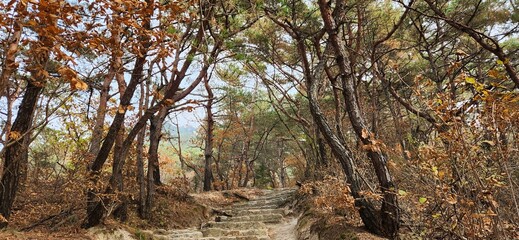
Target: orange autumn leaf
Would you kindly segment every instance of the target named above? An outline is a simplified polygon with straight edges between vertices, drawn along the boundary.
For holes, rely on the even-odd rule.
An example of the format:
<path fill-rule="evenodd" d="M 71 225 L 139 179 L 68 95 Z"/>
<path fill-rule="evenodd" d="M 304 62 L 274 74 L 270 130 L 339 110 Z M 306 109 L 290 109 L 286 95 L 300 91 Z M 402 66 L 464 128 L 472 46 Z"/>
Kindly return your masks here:
<path fill-rule="evenodd" d="M 21 133 L 17 131 L 13 131 L 9 133 L 9 139 L 16 140 L 17 140 L 21 137 Z"/>

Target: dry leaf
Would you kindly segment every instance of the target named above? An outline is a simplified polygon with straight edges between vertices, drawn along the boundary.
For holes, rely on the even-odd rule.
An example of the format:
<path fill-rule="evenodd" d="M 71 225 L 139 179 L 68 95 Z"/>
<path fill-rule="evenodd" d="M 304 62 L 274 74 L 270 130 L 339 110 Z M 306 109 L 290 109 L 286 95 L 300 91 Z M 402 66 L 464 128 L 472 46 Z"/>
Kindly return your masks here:
<path fill-rule="evenodd" d="M 173 105 L 174 101 L 173 99 L 166 99 L 165 98 L 164 103 L 166 106 L 170 106 Z"/>
<path fill-rule="evenodd" d="M 16 131 L 13 131 L 9 133 L 9 139 L 17 140 L 21 137 L 21 133 Z"/>
<path fill-rule="evenodd" d="M 363 128 L 362 131 L 361 135 L 363 137 L 361 138 L 367 139 L 369 136 L 369 134 L 368 130 Z"/>
<path fill-rule="evenodd" d="M 125 113 L 126 109 L 124 106 L 120 105 L 118 108 L 118 113 L 123 114 Z"/>
<path fill-rule="evenodd" d="M 0 223 L 7 223 L 8 221 L 1 213 L 0 216 Z"/>

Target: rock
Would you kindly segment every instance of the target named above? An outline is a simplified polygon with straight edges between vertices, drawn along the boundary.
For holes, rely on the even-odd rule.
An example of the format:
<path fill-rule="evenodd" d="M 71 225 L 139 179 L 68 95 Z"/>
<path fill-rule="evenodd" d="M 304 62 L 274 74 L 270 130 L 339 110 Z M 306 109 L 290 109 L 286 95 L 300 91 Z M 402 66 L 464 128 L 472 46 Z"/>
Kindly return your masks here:
<path fill-rule="evenodd" d="M 134 235 L 127 231 L 123 229 L 119 229 L 111 230 L 101 227 L 96 227 L 88 229 L 89 233 L 89 234 L 93 236 L 93 239 L 100 240 L 136 240 L 136 238 L 134 238 Z"/>

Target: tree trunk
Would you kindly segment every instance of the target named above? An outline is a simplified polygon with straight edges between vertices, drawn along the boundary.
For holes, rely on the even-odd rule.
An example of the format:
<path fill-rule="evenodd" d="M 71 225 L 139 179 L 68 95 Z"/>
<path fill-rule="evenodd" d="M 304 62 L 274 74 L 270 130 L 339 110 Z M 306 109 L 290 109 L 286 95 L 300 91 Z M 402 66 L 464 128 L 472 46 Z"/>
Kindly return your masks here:
<path fill-rule="evenodd" d="M 3 173 L 1 181 L 0 196 L 0 213 L 4 218 L 9 219 L 12 207 L 20 181 L 20 176 L 22 169 L 23 162 L 27 161 L 28 146 L 30 142 L 30 131 L 38 98 L 43 88 L 40 82 L 36 86 L 33 82 L 29 81 L 23 98 L 18 111 L 17 115 L 10 132 L 9 142 L 4 153 L 4 162 Z M 7 226 L 7 222 L 0 222 L 0 228 L 3 228 Z M 16 134 L 17 138 L 12 137 Z"/>
<path fill-rule="evenodd" d="M 140 218 L 145 218 L 145 206 L 146 186 L 144 172 L 144 142 L 145 138 L 146 128 L 143 128 L 139 134 L 137 138 L 137 155 L 136 159 L 137 171 L 137 182 L 139 186 L 139 197 L 138 206 L 137 210 Z"/>
<path fill-rule="evenodd" d="M 132 97 L 136 89 L 136 84 L 139 83 L 143 75 L 143 70 L 145 62 L 145 53 L 149 44 L 148 42 L 143 50 L 142 57 L 137 57 L 129 84 L 122 95 L 120 102 L 120 108 L 115 117 L 104 140 L 103 144 L 90 168 L 92 186 L 95 186 L 100 171 L 107 159 L 114 142 L 117 133 L 124 123 L 125 113 Z M 140 116 L 133 128 L 129 132 L 124 141 L 120 156 L 122 159 L 118 160 L 123 164 L 134 139 L 138 134 L 146 125 L 147 121 L 153 117 L 156 112 L 162 111 L 166 111 L 170 101 L 174 102 L 180 100 L 193 90 L 197 83 L 201 82 L 201 76 L 205 76 L 210 64 L 205 64 L 200 71 L 199 75 L 189 88 L 178 94 L 176 94 L 180 83 L 185 76 L 187 70 L 192 62 L 192 59 L 184 63 L 181 72 L 178 73 L 175 80 L 169 84 L 163 99 L 153 106 L 147 109 L 142 116 Z M 83 228 L 90 228 L 100 223 L 105 211 L 103 205 L 107 205 L 102 201 L 109 201 L 109 199 L 105 199 L 100 202 L 95 200 L 96 194 L 95 188 L 90 187 L 87 194 L 89 205 L 94 203 L 95 207 L 88 207 L 87 217 L 82 225 Z M 198 44 L 203 36 L 203 27 L 199 27 L 200 32 L 197 36 Z M 106 194 L 114 192 L 112 188 L 108 187 L 105 191 Z M 212 50 L 213 57 L 216 57 L 217 50 Z M 145 27 L 149 28 L 150 22 L 144 22 Z M 148 6 L 152 7 L 153 0 L 149 0 Z M 102 211 L 93 213 L 89 211 Z M 191 48 L 196 50 L 196 45 Z M 159 122 L 162 124 L 163 120 Z"/>
<path fill-rule="evenodd" d="M 252 136 L 254 135 L 255 129 L 255 114 L 254 107 L 251 108 L 251 113 L 249 130 L 246 137 L 246 148 L 243 156 L 245 159 L 246 174 L 243 182 L 242 187 L 247 187 L 250 176 L 254 177 L 253 172 L 253 167 L 254 163 L 252 160 L 254 159 L 249 158 L 249 152 L 252 140 Z M 254 90 L 251 101 L 252 104 L 255 104 L 256 99 L 256 95 L 258 92 L 258 82 L 255 82 Z"/>
<path fill-rule="evenodd" d="M 112 167 L 112 176 L 110 180 L 111 188 L 116 189 L 115 194 L 116 192 L 115 201 L 120 203 L 114 211 L 114 216 L 121 221 L 125 221 L 127 218 L 127 198 L 124 192 L 124 188 L 123 175 L 122 175 L 124 163 L 125 158 L 120 155 L 126 153 L 123 149 L 124 133 L 124 129 L 121 129 L 116 139 L 114 150 L 114 161 Z"/>
<path fill-rule="evenodd" d="M 204 155 L 205 159 L 204 178 L 204 182 L 203 191 L 209 191 L 212 189 L 213 177 L 212 169 L 213 151 L 213 142 L 214 122 L 212 110 L 213 105 L 214 95 L 209 84 L 209 80 L 206 75 L 205 80 L 205 88 L 207 92 L 208 96 L 208 101 L 206 107 L 207 116 L 206 123 L 207 124 L 206 129 L 206 137 Z"/>
<path fill-rule="evenodd" d="M 178 118 L 177 119 L 176 130 L 177 136 L 177 140 L 178 148 L 176 148 L 177 155 L 179 156 L 179 160 L 182 166 L 185 166 L 190 169 L 194 171 L 196 175 L 196 177 L 201 178 L 201 174 L 197 167 L 192 165 L 183 158 L 181 142 L 181 137 L 179 129 Z M 185 179 L 185 174 L 184 177 Z"/>
<path fill-rule="evenodd" d="M 178 116 L 176 116 L 176 123 L 175 127 L 177 136 L 177 140 L 178 148 L 176 148 L 177 155 L 178 155 L 181 166 L 181 170 L 185 181 L 186 177 L 184 171 L 186 165 L 187 165 L 184 160 L 182 153 L 182 148 L 181 143 L 182 145 L 181 137 L 180 133 L 179 126 Z M 173 143 L 170 144 L 173 145 Z"/>
<path fill-rule="evenodd" d="M 98 154 L 100 147 L 102 139 L 104 122 L 107 109 L 107 104 L 109 97 L 109 93 L 110 85 L 115 74 L 115 70 L 111 69 L 104 79 L 102 87 L 100 92 L 99 103 L 92 132 L 92 137 L 89 148 L 88 153 L 88 157 L 92 159 Z"/>
<path fill-rule="evenodd" d="M 111 70 L 105 77 L 100 93 L 100 97 L 99 104 L 96 115 L 95 120 L 94 126 L 92 132 L 92 137 L 86 158 L 88 161 L 92 161 L 98 153 L 100 148 L 102 139 L 104 123 L 107 110 L 107 104 L 109 97 L 109 93 L 110 85 L 115 74 L 115 72 L 112 68 Z M 87 203 L 87 212 L 91 211 L 95 206 L 95 201 L 90 201 L 95 198 L 94 191 L 87 191 L 87 199 L 90 199 Z"/>
<path fill-rule="evenodd" d="M 166 117 L 168 112 L 167 108 L 164 108 L 159 111 L 159 113 L 150 120 L 150 144 L 148 152 L 148 163 L 147 186 L 147 192 L 145 204 L 145 212 L 144 216 L 149 219 L 154 202 L 154 192 L 155 186 L 161 185 L 160 176 L 160 168 L 158 158 L 158 151 L 162 130 L 163 123 Z"/>
<path fill-rule="evenodd" d="M 317 164 L 318 170 L 320 170 L 328 166 L 327 151 L 326 152 L 325 140 L 323 139 L 321 131 L 318 129 L 316 129 L 316 136 L 318 147 L 319 154 Z"/>
<path fill-rule="evenodd" d="M 365 123 L 358 102 L 355 91 L 354 78 L 348 78 L 349 75 L 348 66 L 345 59 L 346 55 L 345 45 L 338 36 L 338 28 L 332 16 L 336 16 L 339 20 L 344 17 L 344 9 L 345 3 L 341 1 L 337 3 L 335 15 L 332 15 L 332 10 L 325 0 L 319 0 L 319 5 L 325 28 L 328 34 L 330 43 L 335 50 L 336 60 L 340 70 L 344 90 L 343 94 L 350 122 L 357 136 L 363 144 L 369 147 L 367 154 L 371 161 L 376 173 L 383 195 L 383 200 L 380 213 L 381 217 L 380 222 L 370 226 L 365 222 L 367 228 L 378 234 L 390 237 L 394 237 L 397 235 L 399 228 L 400 213 L 397 200 L 396 189 L 386 164 L 388 162 L 381 151 L 372 140 L 373 137 Z M 375 222 L 370 219 L 369 223 Z"/>
<path fill-rule="evenodd" d="M 148 162 L 147 183 L 147 188 L 145 206 L 144 216 L 147 220 L 151 218 L 151 214 L 154 204 L 154 198 L 155 186 L 153 178 L 153 167 L 154 163 L 148 157 Z"/>
<path fill-rule="evenodd" d="M 139 133 L 137 137 L 136 150 L 136 154 L 137 182 L 139 186 L 139 198 L 137 210 L 140 218 L 145 218 L 146 212 L 145 206 L 146 186 L 144 171 L 144 144 L 146 133 L 146 127 L 144 127 Z M 141 94 L 139 102 L 139 109 L 138 116 L 141 117 L 144 111 L 148 106 L 149 92 L 149 84 L 141 83 Z"/>
<path fill-rule="evenodd" d="M 152 171 L 153 183 L 158 186 L 162 184 L 160 174 L 160 167 L 158 155 L 158 150 L 162 133 L 163 124 L 168 113 L 168 108 L 164 108 L 159 111 L 157 115 L 153 116 L 150 122 L 150 138 L 149 136 L 150 144 L 148 154 L 148 159 L 151 163 L 152 168 L 147 170 Z"/>

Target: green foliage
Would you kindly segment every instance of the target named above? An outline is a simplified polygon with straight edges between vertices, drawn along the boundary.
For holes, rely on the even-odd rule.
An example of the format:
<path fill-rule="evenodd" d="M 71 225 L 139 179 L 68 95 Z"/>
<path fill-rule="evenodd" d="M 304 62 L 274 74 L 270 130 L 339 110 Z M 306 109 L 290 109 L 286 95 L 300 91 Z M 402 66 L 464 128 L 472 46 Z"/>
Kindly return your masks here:
<path fill-rule="evenodd" d="M 264 188 L 271 186 L 271 178 L 269 170 L 265 163 L 260 163 L 259 166 L 256 166 L 255 173 L 255 179 L 257 187 Z"/>

